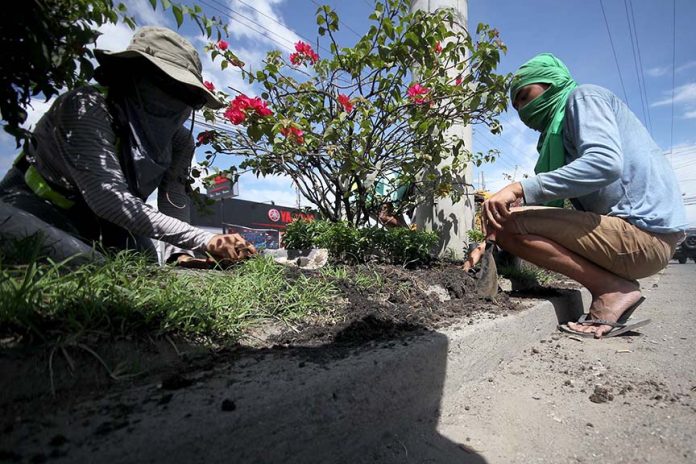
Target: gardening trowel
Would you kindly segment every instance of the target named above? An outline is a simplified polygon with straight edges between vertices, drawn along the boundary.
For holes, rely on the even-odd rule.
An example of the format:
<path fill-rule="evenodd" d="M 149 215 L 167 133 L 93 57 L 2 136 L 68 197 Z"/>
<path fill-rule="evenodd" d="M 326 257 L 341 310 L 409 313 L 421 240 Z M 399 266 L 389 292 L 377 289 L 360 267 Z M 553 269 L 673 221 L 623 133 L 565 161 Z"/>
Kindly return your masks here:
<path fill-rule="evenodd" d="M 486 240 L 473 249 L 464 265 L 464 270 L 472 269 L 476 264 L 480 262 L 480 270 L 477 274 L 476 292 L 481 297 L 490 299 L 494 298 L 497 293 L 498 288 L 497 269 L 493 255 L 494 242 L 490 240 Z"/>

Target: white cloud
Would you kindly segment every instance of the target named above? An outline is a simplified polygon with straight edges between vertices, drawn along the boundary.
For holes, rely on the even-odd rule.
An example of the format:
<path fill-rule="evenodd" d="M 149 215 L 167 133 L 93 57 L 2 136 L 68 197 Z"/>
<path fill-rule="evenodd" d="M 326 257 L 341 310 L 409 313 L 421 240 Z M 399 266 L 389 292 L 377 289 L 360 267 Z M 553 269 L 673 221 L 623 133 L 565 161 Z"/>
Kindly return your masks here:
<path fill-rule="evenodd" d="M 169 18 L 160 7 L 154 10 L 148 0 L 124 0 L 128 10 L 128 14 L 135 16 L 137 24 L 141 26 L 151 25 L 156 26 L 169 26 L 171 22 Z"/>
<path fill-rule="evenodd" d="M 657 67 L 648 68 L 645 72 L 648 76 L 653 77 L 660 77 L 669 74 L 673 71 L 671 66 L 655 66 Z M 675 68 L 675 73 L 680 73 L 690 69 L 696 67 L 696 60 L 685 63 Z"/>
<path fill-rule="evenodd" d="M 678 73 L 692 68 L 696 67 L 696 60 L 692 60 L 694 61 L 690 61 L 676 68 L 676 72 Z"/>
<path fill-rule="evenodd" d="M 667 74 L 667 72 L 672 68 L 670 68 L 666 66 L 660 66 L 656 67 L 653 67 L 646 70 L 646 74 L 647 74 L 651 77 L 659 77 Z"/>
<path fill-rule="evenodd" d="M 97 39 L 96 44 L 96 48 L 112 51 L 121 51 L 126 49 L 130 41 L 134 31 L 130 29 L 127 25 L 120 23 L 115 24 L 107 23 L 100 26 L 97 30 L 102 34 Z"/>
<path fill-rule="evenodd" d="M 684 119 L 696 119 L 696 110 L 692 110 L 690 111 L 686 111 L 683 116 Z"/>
<path fill-rule="evenodd" d="M 298 35 L 287 26 L 274 8 L 285 0 L 237 0 L 233 0 L 228 3 L 233 10 L 229 24 L 232 37 L 250 39 L 254 41 L 263 41 L 276 47 L 280 46 L 286 49 L 293 49 L 294 44 L 301 39 Z"/>
<path fill-rule="evenodd" d="M 662 106 L 671 104 L 673 100 L 675 104 L 682 103 L 696 103 L 696 82 L 692 82 L 678 87 L 674 89 L 674 95 L 673 99 L 671 95 L 664 99 L 651 104 L 651 107 Z"/>

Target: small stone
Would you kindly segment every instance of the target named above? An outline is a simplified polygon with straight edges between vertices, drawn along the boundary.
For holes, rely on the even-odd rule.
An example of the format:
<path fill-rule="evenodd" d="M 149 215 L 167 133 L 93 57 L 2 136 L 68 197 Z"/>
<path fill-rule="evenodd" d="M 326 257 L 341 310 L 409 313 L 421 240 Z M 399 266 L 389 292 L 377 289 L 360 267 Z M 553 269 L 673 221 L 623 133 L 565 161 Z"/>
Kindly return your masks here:
<path fill-rule="evenodd" d="M 594 426 L 591 422 L 587 422 L 586 425 L 588 427 L 589 427 L 593 428 Z"/>
<path fill-rule="evenodd" d="M 535 347 L 533 347 L 531 351 L 532 351 L 533 354 L 538 354 L 541 352 Z"/>
<path fill-rule="evenodd" d="M 594 392 L 589 397 L 590 401 L 594 403 L 604 403 L 615 399 L 608 389 L 600 386 L 595 386 Z"/>
<path fill-rule="evenodd" d="M 222 401 L 221 408 L 222 411 L 228 412 L 236 410 L 236 406 L 235 402 L 229 399 L 226 399 Z"/>
<path fill-rule="evenodd" d="M 467 411 L 471 410 L 470 409 L 470 405 L 469 407 L 468 405 L 463 408 Z"/>

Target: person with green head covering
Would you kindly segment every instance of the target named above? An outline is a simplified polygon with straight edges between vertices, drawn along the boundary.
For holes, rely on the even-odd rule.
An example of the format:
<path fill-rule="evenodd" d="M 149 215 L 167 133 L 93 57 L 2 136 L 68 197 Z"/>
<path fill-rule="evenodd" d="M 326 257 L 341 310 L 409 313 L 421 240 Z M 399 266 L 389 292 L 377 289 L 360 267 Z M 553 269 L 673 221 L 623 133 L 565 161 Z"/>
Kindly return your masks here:
<path fill-rule="evenodd" d="M 627 105 L 609 90 L 595 85 L 578 85 L 563 62 L 550 53 L 542 53 L 523 64 L 513 75 L 510 90 L 512 104 L 524 125 L 540 133 L 537 146 L 539 156 L 535 168 L 535 176 L 508 185 L 484 202 L 483 211 L 488 237 L 505 250 L 541 267 L 563 274 L 585 286 L 593 294 L 589 312 L 576 321 L 560 324 L 560 330 L 588 337 L 614 336 L 647 324 L 649 320 L 638 321 L 628 318 L 644 300 L 637 279 L 653 275 L 666 266 L 688 225 L 676 177 L 665 157 L 647 130 Z M 565 198 L 574 208 L 563 208 Z"/>

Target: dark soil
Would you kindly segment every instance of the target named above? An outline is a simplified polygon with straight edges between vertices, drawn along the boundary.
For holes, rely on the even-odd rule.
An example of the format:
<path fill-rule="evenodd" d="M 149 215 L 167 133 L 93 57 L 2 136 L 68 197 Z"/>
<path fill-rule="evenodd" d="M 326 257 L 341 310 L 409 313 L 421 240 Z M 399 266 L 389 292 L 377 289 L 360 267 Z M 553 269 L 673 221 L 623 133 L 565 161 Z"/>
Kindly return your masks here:
<path fill-rule="evenodd" d="M 476 292 L 476 278 L 466 272 L 456 263 L 438 263 L 427 267 L 409 270 L 400 266 L 384 265 L 356 266 L 349 271 L 353 276 L 362 273 L 378 273 L 383 283 L 375 288 L 360 288 L 353 283 L 354 279 L 341 279 L 334 282 L 339 288 L 342 300 L 333 311 L 329 320 L 319 318 L 269 337 L 268 341 L 276 345 L 289 346 L 295 345 L 312 346 L 329 343 L 358 343 L 370 340 L 383 339 L 418 330 L 431 330 L 465 318 L 469 318 L 483 314 L 499 314 L 519 309 L 502 291 L 492 300 L 480 298 Z"/>

